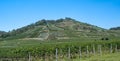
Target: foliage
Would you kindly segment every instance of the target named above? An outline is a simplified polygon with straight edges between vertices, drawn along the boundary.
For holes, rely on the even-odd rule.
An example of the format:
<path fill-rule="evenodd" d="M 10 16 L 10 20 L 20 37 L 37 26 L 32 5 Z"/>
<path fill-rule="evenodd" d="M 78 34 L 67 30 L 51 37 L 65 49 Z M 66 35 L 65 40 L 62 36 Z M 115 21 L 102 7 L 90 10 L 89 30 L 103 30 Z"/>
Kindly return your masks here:
<path fill-rule="evenodd" d="M 39 21 L 23 27 L 17 29 L 13 29 L 13 30 L 6 33 L 2 33 L 0 34 L 0 38 L 9 39 L 9 38 L 12 39 L 13 37 L 13 39 L 28 38 L 36 38 L 40 36 L 41 32 L 48 33 L 49 30 L 50 34 L 52 32 L 56 33 L 54 32 L 59 32 L 61 35 L 63 33 L 67 35 L 65 36 L 69 36 L 70 35 L 66 34 L 66 31 L 70 33 L 69 31 L 71 31 L 75 33 L 78 31 L 84 31 L 84 34 L 88 34 L 86 33 L 90 31 L 91 32 L 95 32 L 96 33 L 100 31 L 98 30 L 105 30 L 103 28 L 97 27 L 96 26 L 81 22 L 77 21 L 74 19 L 66 17 L 65 19 L 60 18 L 62 19 L 52 20 L 47 20 L 43 19 Z M 51 37 L 53 36 L 57 36 L 53 34 Z M 61 31 L 62 29 L 62 33 Z M 47 32 L 44 32 L 45 31 Z"/>
<path fill-rule="evenodd" d="M 109 41 L 111 40 L 107 41 L 84 41 L 86 40 L 82 41 L 78 41 L 70 40 L 72 41 L 68 40 L 68 42 L 66 39 L 66 42 L 62 40 L 56 40 L 43 42 L 38 40 L 30 40 L 32 41 L 28 40 L 29 41 L 25 40 L 19 40 L 19 43 L 18 40 L 13 40 L 11 41 L 7 41 L 5 42 L 1 41 L 0 53 L 0 57 L 27 57 L 29 52 L 33 55 L 31 56 L 35 56 L 37 55 L 41 56 L 45 54 L 49 54 L 52 55 L 50 54 L 54 55 L 55 53 L 55 49 L 58 48 L 58 50 L 62 50 L 63 55 L 64 54 L 68 54 L 68 50 L 69 48 L 71 49 L 71 53 L 74 54 L 78 53 L 79 51 L 79 47 L 81 46 L 83 52 L 87 51 L 86 50 L 86 46 L 89 46 L 89 50 L 92 50 L 93 43 L 95 46 L 96 49 L 98 45 L 102 45 L 102 47 L 103 51 L 107 49 L 108 51 L 109 49 L 111 44 L 112 44 L 114 48 L 117 44 L 118 45 L 118 49 L 120 49 L 119 47 L 120 45 L 120 41 Z"/>
<path fill-rule="evenodd" d="M 112 27 L 114 28 L 110 28 L 110 30 L 120 30 L 120 27 Z"/>

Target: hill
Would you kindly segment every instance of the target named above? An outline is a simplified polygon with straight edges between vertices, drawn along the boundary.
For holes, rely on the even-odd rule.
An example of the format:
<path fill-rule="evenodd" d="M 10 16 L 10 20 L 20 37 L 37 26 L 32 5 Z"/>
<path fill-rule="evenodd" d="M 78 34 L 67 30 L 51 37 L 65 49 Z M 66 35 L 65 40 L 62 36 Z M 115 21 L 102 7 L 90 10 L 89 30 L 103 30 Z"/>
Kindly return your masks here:
<path fill-rule="evenodd" d="M 9 57 L 7 58 L 15 57 L 19 57 L 17 58 L 24 57 L 28 57 L 28 55 L 33 55 L 30 57 L 36 57 L 38 56 L 41 60 L 41 58 L 46 59 L 48 59 L 43 57 L 47 56 L 50 57 L 54 57 L 55 60 L 55 52 L 57 47 L 58 49 L 58 53 L 60 54 L 67 55 L 69 50 L 71 50 L 70 53 L 74 55 L 72 57 L 77 57 L 76 54 L 79 54 L 80 49 L 83 54 L 84 54 L 87 46 L 89 46 L 89 51 L 92 52 L 93 50 L 93 46 L 95 46 L 96 54 L 97 54 L 99 44 L 100 45 L 102 45 L 102 52 L 103 54 L 107 53 L 105 52 L 110 53 L 109 50 L 112 48 L 115 48 L 119 50 L 120 44 L 120 31 L 112 30 L 107 30 L 93 25 L 81 22 L 71 18 L 63 18 L 65 19 L 50 20 L 46 20 L 44 19 L 21 28 L 13 30 L 9 32 L 1 34 L 0 43 L 0 57 L 4 57 L 2 58 Z M 86 54 L 84 55 L 81 56 L 86 57 L 87 57 Z M 23 61 L 29 61 L 27 60 L 20 60 Z M 114 52 L 115 49 L 113 49 Z M 76 58 L 74 59 L 78 60 Z M 63 59 L 65 58 L 64 56 Z M 52 61 L 54 60 L 49 60 Z M 81 46 L 81 50 L 80 48 Z M 92 54 L 94 54 L 93 52 Z M 92 59 L 91 57 L 90 59 Z M 114 60 L 113 58 L 112 60 Z M 35 61 L 37 61 L 36 59 Z M 46 55 L 47 54 L 49 55 Z M 51 55 L 53 56 L 50 56 Z"/>
<path fill-rule="evenodd" d="M 114 36 L 117 34 L 111 31 L 109 31 L 105 29 L 89 24 L 77 21 L 77 20 L 70 18 L 63 18 L 65 19 L 60 18 L 62 19 L 52 20 L 47 20 L 43 19 L 37 22 L 26 26 L 15 30 L 13 30 L 5 34 L 2 34 L 1 38 L 8 39 L 24 39 L 24 40 L 28 39 L 26 40 L 31 39 L 44 40 L 48 40 L 63 39 L 72 39 L 87 38 L 100 39 L 102 37 L 107 37 Z"/>
<path fill-rule="evenodd" d="M 0 35 L 3 34 L 7 33 L 4 31 L 0 31 Z"/>
<path fill-rule="evenodd" d="M 0 37 L 5 37 L 2 35 L 8 33 L 4 31 L 0 31 Z"/>
<path fill-rule="evenodd" d="M 114 28 L 110 28 L 110 30 L 120 30 L 120 27 L 112 27 Z"/>

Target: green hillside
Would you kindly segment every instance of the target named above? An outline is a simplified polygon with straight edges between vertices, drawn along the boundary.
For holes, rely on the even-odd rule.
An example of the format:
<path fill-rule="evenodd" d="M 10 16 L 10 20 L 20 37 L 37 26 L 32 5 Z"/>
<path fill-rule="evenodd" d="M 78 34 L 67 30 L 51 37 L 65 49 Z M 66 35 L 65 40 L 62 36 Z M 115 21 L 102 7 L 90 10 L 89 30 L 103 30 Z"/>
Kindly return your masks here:
<path fill-rule="evenodd" d="M 1 31 L 0 32 L 0 37 L 3 33 L 4 34 L 7 32 Z"/>
<path fill-rule="evenodd" d="M 114 28 L 110 28 L 110 30 L 120 30 L 120 27 L 112 27 Z"/>
<path fill-rule="evenodd" d="M 85 38 L 92 38 L 99 39 L 103 37 L 106 37 L 117 36 L 119 35 L 115 32 L 104 29 L 93 25 L 77 21 L 77 20 L 70 18 L 66 18 L 64 19 L 50 20 L 46 20 L 44 19 L 32 24 L 26 26 L 18 29 L 15 29 L 7 33 L 3 34 L 1 34 L 0 38 L 6 39 L 10 40 L 8 39 L 31 39 L 44 40 L 59 39 L 70 39 Z"/>
<path fill-rule="evenodd" d="M 47 61 L 51 61 L 55 60 L 55 54 L 56 48 L 58 49 L 58 53 L 59 55 L 62 54 L 63 58 L 62 56 L 63 61 L 65 61 L 64 58 L 65 59 L 69 56 L 67 56 L 69 48 L 71 49 L 71 54 L 72 54 L 71 58 L 76 60 L 72 60 L 74 61 L 78 60 L 80 47 L 83 55 L 82 56 L 83 60 L 87 61 L 85 51 L 86 53 L 86 47 L 89 46 L 89 53 L 90 51 L 93 55 L 93 44 L 94 46 L 96 51 L 98 51 L 98 47 L 99 45 L 103 46 L 100 48 L 103 50 L 101 50 L 103 54 L 110 53 L 109 50 L 112 49 L 113 49 L 113 52 L 111 52 L 116 54 L 115 49 L 120 50 L 120 31 L 118 30 L 110 30 L 104 29 L 100 27 L 98 27 L 94 25 L 89 24 L 81 22 L 71 18 L 63 18 L 65 19 L 50 20 L 46 20 L 44 19 L 26 26 L 21 28 L 12 30 L 13 31 L 5 32 L 1 31 L 0 34 L 0 57 L 3 58 L 8 58 L 12 59 L 16 57 L 17 58 L 27 58 L 24 60 L 18 59 L 22 61 L 27 61 L 29 60 L 25 60 L 29 57 L 28 54 L 29 56 L 29 52 L 33 58 L 33 61 L 44 61 L 44 59 L 49 59 L 45 57 L 50 57 L 52 58 Z M 93 59 L 91 55 L 89 58 L 92 61 L 98 60 L 98 61 L 102 59 L 98 59 L 97 58 L 98 56 L 94 56 L 96 57 L 96 59 Z M 111 59 L 114 61 L 115 61 L 115 58 Z M 12 60 L 15 61 L 16 61 L 16 59 Z M 112 48 L 109 47 L 112 46 Z M 107 58 L 103 59 L 106 60 L 106 59 Z M 95 52 L 98 53 L 100 52 Z M 38 60 L 35 59 L 37 58 Z M 66 56 L 63 56 L 64 55 Z"/>

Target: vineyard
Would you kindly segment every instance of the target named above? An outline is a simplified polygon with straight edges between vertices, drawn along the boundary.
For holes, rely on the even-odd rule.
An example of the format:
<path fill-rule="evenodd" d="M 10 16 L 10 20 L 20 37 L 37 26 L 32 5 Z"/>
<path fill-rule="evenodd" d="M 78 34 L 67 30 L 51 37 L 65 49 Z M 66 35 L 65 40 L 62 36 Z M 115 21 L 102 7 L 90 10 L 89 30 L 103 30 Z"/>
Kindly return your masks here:
<path fill-rule="evenodd" d="M 21 40 L 18 44 L 17 40 L 14 40 L 12 44 L 12 40 L 11 43 L 8 42 L 3 41 L 1 42 L 0 53 L 1 61 L 69 61 L 67 60 L 74 61 L 79 61 L 81 60 L 86 61 L 87 58 L 91 59 L 91 58 L 95 56 L 95 57 L 99 56 L 98 57 L 111 54 L 115 54 L 120 52 L 120 42 L 119 40 L 115 41 L 111 40 L 107 41 L 71 41 L 67 40 L 63 42 L 63 41 L 60 40 L 56 41 L 48 41 L 44 42 L 46 41 L 31 40 L 31 42 L 29 39 L 29 43 L 25 43 L 28 41 L 23 41 Z M 94 59 L 92 60 L 90 61 L 98 61 Z M 9 45 L 7 44 L 8 43 L 9 43 Z M 99 58 L 98 60 L 100 60 Z M 113 61 L 115 61 L 114 59 Z"/>
<path fill-rule="evenodd" d="M 120 53 L 120 31 L 118 30 L 117 32 L 116 30 L 112 30 L 112 29 L 110 30 L 105 29 L 93 25 L 77 21 L 75 19 L 72 19 L 72 18 L 57 19 L 57 20 L 41 20 L 35 23 L 17 29 L 9 32 L 1 32 L 1 34 L 0 34 L 0 59 L 1 61 L 106 61 L 106 59 L 107 57 L 110 57 L 110 58 L 107 59 L 108 61 L 120 61 L 120 59 L 118 58 L 117 57 L 120 57 L 119 55 L 117 57 L 114 57 L 115 56 L 117 55 L 117 52 L 119 54 Z M 113 59 L 109 60 L 111 57 L 114 57 Z M 97 59 L 98 57 L 101 57 L 101 59 Z M 117 58 L 118 60 L 114 59 Z M 96 57 L 96 59 L 94 57 Z M 103 59 L 104 57 L 105 59 Z"/>

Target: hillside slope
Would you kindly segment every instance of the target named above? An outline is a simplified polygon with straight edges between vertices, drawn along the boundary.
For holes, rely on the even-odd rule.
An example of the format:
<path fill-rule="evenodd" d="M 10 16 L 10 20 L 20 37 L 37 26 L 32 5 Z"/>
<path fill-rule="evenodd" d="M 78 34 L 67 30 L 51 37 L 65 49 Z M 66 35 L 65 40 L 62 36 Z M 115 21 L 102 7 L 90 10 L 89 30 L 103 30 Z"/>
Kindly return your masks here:
<path fill-rule="evenodd" d="M 111 31 L 106 30 L 102 28 L 89 24 L 77 21 L 74 19 L 70 18 L 66 18 L 64 19 L 50 20 L 46 20 L 44 19 L 32 24 L 26 26 L 18 29 L 14 30 L 11 31 L 6 34 L 2 34 L 2 36 L 0 36 L 1 38 L 8 39 L 31 39 L 44 40 L 59 39 L 70 39 L 85 38 L 96 38 L 96 39 L 106 36 L 104 37 L 108 37 L 112 35 L 116 35 L 116 33 L 108 33 L 111 32 Z"/>

